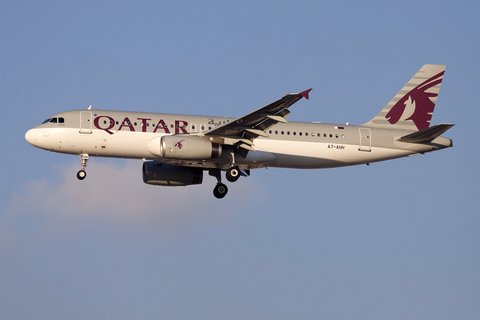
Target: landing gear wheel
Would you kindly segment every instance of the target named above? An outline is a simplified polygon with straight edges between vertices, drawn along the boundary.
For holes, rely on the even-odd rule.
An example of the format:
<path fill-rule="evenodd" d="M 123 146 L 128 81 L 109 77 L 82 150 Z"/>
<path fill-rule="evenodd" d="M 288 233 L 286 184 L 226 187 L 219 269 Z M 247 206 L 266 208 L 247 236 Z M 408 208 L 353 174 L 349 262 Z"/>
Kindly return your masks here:
<path fill-rule="evenodd" d="M 220 183 L 216 185 L 213 192 L 215 197 L 219 199 L 221 199 L 225 197 L 228 191 L 228 189 L 226 185 L 222 183 Z"/>
<path fill-rule="evenodd" d="M 89 158 L 89 155 L 87 154 L 82 153 L 78 155 L 80 157 L 81 161 L 81 163 L 80 164 L 82 169 L 77 173 L 77 179 L 81 180 L 85 179 L 86 175 L 86 173 L 85 169 L 87 165 L 87 162 Z"/>
<path fill-rule="evenodd" d="M 80 170 L 79 172 L 78 170 L 77 177 L 80 181 L 81 180 L 85 179 L 86 175 L 86 172 L 84 170 Z"/>
<path fill-rule="evenodd" d="M 234 182 L 238 180 L 240 176 L 240 171 L 238 167 L 231 167 L 231 168 L 227 170 L 226 175 L 226 179 L 231 182 Z"/>

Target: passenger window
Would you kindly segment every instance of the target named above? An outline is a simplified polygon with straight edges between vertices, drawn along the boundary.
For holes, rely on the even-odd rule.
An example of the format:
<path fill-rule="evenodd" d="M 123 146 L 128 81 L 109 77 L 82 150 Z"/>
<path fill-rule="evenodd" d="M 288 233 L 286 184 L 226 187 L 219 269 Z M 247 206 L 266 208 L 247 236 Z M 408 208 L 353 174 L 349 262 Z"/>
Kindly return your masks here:
<path fill-rule="evenodd" d="M 302 136 L 302 132 L 299 132 L 299 135 Z"/>

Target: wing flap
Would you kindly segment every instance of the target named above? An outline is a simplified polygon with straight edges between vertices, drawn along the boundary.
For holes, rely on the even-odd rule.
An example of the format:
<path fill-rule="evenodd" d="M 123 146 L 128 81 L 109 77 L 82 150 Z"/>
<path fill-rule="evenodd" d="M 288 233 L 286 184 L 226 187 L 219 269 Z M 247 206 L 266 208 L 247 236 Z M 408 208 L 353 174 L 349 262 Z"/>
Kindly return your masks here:
<path fill-rule="evenodd" d="M 284 123 L 288 123 L 288 121 L 283 117 L 279 115 L 274 115 L 266 114 L 266 117 L 274 121 Z"/>
<path fill-rule="evenodd" d="M 251 145 L 243 143 L 241 143 L 237 145 L 239 147 L 245 149 L 249 151 L 253 151 L 254 152 L 256 151 Z"/>

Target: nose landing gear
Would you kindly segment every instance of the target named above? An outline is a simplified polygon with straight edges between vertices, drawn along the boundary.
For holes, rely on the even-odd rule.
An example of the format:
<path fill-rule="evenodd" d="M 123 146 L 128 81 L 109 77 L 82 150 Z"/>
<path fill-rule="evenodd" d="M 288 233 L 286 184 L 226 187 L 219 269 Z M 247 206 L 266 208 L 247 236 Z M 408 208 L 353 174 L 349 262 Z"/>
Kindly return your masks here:
<path fill-rule="evenodd" d="M 82 168 L 77 174 L 77 179 L 82 180 L 84 180 L 87 174 L 86 173 L 85 169 L 87 165 L 87 162 L 89 158 L 89 155 L 87 154 L 79 154 L 81 161 L 80 165 L 81 163 Z"/>

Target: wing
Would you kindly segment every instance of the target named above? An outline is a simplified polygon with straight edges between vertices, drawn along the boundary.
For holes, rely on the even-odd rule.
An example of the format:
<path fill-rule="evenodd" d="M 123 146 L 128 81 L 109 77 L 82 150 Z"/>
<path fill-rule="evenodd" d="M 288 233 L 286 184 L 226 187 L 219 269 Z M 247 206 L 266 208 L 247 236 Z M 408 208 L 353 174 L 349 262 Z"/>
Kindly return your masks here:
<path fill-rule="evenodd" d="M 204 133 L 204 136 L 208 136 L 212 142 L 223 144 L 232 145 L 251 151 L 256 151 L 252 148 L 254 140 L 260 136 L 264 137 L 268 137 L 266 131 L 277 123 L 287 123 L 286 116 L 290 115 L 289 107 L 302 98 L 309 99 L 309 92 L 313 89 L 309 89 L 300 93 L 293 94 L 289 94 L 276 101 L 269 104 L 259 109 L 223 125 L 215 128 Z"/>

